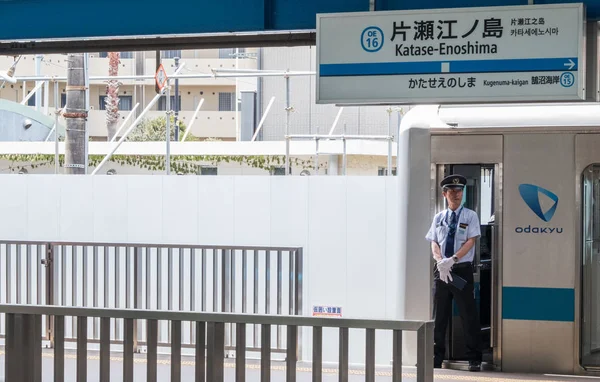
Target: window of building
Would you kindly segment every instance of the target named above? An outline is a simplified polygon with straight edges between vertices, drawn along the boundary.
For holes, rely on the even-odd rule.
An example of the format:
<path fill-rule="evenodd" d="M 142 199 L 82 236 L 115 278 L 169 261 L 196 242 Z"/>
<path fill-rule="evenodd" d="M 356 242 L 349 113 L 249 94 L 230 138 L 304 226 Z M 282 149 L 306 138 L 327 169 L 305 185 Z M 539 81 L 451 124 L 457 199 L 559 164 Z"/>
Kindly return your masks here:
<path fill-rule="evenodd" d="M 219 95 L 219 111 L 234 111 L 235 109 L 235 93 L 233 92 L 220 92 Z"/>
<path fill-rule="evenodd" d="M 180 50 L 167 50 L 165 51 L 161 51 L 161 58 L 168 59 L 172 59 L 176 57 L 182 58 L 182 51 Z"/>
<path fill-rule="evenodd" d="M 127 111 L 132 110 L 132 100 L 133 102 L 132 96 L 119 96 L 119 102 L 118 107 L 120 111 Z M 102 95 L 100 96 L 99 97 L 99 110 L 106 110 L 106 95 Z"/>
<path fill-rule="evenodd" d="M 123 59 L 130 59 L 134 58 L 134 52 L 120 52 L 120 58 Z M 99 58 L 107 58 L 108 56 L 108 52 L 99 52 Z"/>
<path fill-rule="evenodd" d="M 271 175 L 278 176 L 286 175 L 285 172 L 285 167 L 276 167 L 272 169 L 271 174 Z M 290 166 L 289 172 L 290 176 L 292 174 L 292 170 Z"/>
<path fill-rule="evenodd" d="M 157 106 L 159 111 L 165 111 L 167 110 L 166 106 L 166 97 L 167 96 L 163 95 L 159 98 L 158 102 L 158 106 Z M 175 103 L 175 96 L 171 95 L 173 96 L 170 96 L 170 109 L 174 111 Z M 178 98 L 179 102 L 179 106 L 180 104 L 181 105 L 181 96 L 179 96 Z M 181 106 L 180 106 L 180 110 L 181 110 Z"/>
<path fill-rule="evenodd" d="M 219 49 L 219 58 L 224 59 L 228 59 L 235 58 L 236 50 L 236 48 L 221 48 L 223 49 Z M 245 53 L 247 49 L 243 48 L 238 48 L 238 54 L 241 55 Z"/>
<path fill-rule="evenodd" d="M 378 176 L 387 176 L 388 173 L 387 168 L 388 167 L 379 167 L 378 170 Z M 392 167 L 392 175 L 396 176 L 396 167 Z"/>
<path fill-rule="evenodd" d="M 200 166 L 199 171 L 199 175 L 218 175 L 218 168 L 216 167 Z"/>

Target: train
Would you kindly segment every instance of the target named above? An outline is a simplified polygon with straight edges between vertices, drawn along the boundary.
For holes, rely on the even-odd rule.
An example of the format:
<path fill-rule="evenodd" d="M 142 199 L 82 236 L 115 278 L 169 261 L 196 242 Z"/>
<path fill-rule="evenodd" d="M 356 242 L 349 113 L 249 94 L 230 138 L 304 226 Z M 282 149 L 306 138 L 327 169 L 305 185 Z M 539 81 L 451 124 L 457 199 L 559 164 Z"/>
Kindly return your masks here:
<path fill-rule="evenodd" d="M 475 295 L 481 322 L 481 337 L 484 344 L 484 368 L 509 372 L 520 372 L 598 375 L 600 366 L 600 104 L 594 103 L 451 105 L 422 105 L 414 107 L 403 116 L 399 129 L 397 169 L 398 191 L 400 278 L 400 294 L 404 296 L 400 316 L 406 319 L 430 319 L 432 312 L 432 260 L 429 244 L 424 238 L 434 215 L 446 207 L 439 185 L 440 179 L 451 174 L 462 174 L 469 180 L 464 195 L 464 205 L 478 212 L 481 226 L 474 263 Z M 448 345 L 444 367 L 461 369 L 467 366 L 460 318 L 455 308 L 447 340 Z"/>

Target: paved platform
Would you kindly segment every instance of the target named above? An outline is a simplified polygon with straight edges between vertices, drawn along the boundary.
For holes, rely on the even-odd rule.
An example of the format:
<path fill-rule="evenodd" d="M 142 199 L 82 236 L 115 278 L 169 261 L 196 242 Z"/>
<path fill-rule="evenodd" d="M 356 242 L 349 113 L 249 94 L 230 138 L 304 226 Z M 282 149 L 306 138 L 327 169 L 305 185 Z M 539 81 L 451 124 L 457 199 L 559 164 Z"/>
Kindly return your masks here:
<path fill-rule="evenodd" d="M 497 372 L 471 372 L 442 369 L 436 369 L 434 373 L 434 381 L 439 382 L 464 381 L 483 382 L 515 382 L 519 381 L 546 382 L 564 381 L 571 382 L 591 381 L 600 382 L 600 377 L 567 376 L 551 375 L 503 373 Z M 53 350 L 42 350 L 42 381 L 53 381 Z M 66 351 L 65 358 L 65 382 L 76 382 L 76 354 L 72 351 Z M 90 351 L 88 355 L 88 376 L 87 381 L 99 381 L 99 357 L 97 352 Z M 136 354 L 134 361 L 134 381 L 146 381 L 146 357 L 142 354 Z M 170 381 L 170 356 L 158 355 L 158 381 Z M 195 362 L 192 357 L 182 356 L 182 381 L 194 381 Z M 123 358 L 116 353 L 111 359 L 111 381 L 122 381 Z M 251 382 L 260 382 L 260 364 L 254 360 L 249 360 L 246 367 L 246 381 Z M 285 364 L 274 360 L 271 367 L 271 378 L 272 382 L 285 381 Z M 299 363 L 297 370 L 297 382 L 310 382 L 312 377 L 310 365 Z M 323 381 L 330 382 L 339 381 L 338 369 L 331 368 L 323 368 Z M 391 367 L 379 367 L 376 371 L 376 381 L 391 381 Z M 235 364 L 230 360 L 225 360 L 225 381 L 235 381 Z M 403 372 L 403 381 L 410 382 L 416 382 L 416 367 L 404 367 Z M 349 373 L 349 381 L 355 382 L 364 381 L 365 375 L 362 369 L 352 369 Z M 4 375 L 4 351 L 0 351 L 0 376 Z M 0 381 L 5 381 L 2 376 Z"/>

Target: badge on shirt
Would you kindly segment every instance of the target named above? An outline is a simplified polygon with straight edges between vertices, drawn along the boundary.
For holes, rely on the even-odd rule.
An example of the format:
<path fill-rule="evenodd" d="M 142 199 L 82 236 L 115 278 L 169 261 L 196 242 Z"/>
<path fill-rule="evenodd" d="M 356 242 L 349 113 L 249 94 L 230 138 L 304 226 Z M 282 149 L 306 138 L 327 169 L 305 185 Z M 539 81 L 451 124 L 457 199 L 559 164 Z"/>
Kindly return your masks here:
<path fill-rule="evenodd" d="M 458 233 L 460 237 L 464 237 L 466 236 L 466 232 L 468 225 L 469 224 L 464 223 L 460 223 L 459 226 Z"/>

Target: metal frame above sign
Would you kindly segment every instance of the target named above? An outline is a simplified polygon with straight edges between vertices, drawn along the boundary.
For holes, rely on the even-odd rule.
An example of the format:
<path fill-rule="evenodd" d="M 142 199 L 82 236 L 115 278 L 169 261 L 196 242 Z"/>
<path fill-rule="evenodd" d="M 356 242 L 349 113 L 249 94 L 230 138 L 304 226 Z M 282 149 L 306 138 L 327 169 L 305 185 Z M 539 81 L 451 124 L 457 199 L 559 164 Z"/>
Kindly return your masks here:
<path fill-rule="evenodd" d="M 430 10 L 317 14 L 317 64 L 316 103 L 323 104 L 367 105 L 372 104 L 446 104 L 520 102 L 582 101 L 586 99 L 585 78 L 586 21 L 584 4 L 565 4 L 443 9 Z"/>

